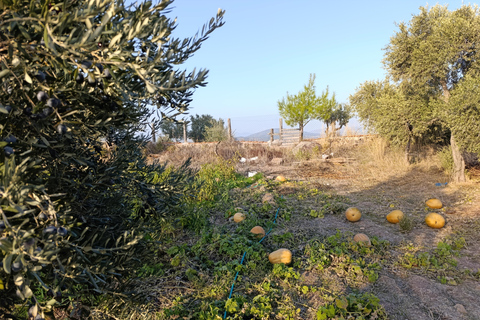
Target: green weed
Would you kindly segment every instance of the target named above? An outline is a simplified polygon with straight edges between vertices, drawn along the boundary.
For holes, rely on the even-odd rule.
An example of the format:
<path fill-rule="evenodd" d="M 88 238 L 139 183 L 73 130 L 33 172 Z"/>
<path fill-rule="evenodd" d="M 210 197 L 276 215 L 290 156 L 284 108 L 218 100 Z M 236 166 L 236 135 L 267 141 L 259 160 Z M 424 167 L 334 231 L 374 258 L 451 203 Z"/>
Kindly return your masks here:
<path fill-rule="evenodd" d="M 382 306 L 381 306 L 379 298 L 370 293 L 358 294 L 353 293 L 348 295 L 335 298 L 334 302 L 320 308 L 317 312 L 317 320 L 332 319 L 356 319 L 360 320 L 369 319 L 388 319 L 386 312 Z"/>

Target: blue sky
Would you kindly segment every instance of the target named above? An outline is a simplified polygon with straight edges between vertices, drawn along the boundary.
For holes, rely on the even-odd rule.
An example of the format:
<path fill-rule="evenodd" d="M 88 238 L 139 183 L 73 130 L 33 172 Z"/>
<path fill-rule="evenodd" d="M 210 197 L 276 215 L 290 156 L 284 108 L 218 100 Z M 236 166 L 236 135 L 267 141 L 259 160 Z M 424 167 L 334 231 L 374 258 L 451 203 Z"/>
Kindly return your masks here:
<path fill-rule="evenodd" d="M 225 25 L 216 30 L 188 62 L 179 69 L 205 68 L 209 70 L 208 85 L 195 90 L 189 114 L 209 114 L 216 118 L 231 118 L 233 128 L 237 135 L 245 135 L 278 126 L 278 111 L 277 102 L 288 93 L 296 94 L 308 81 L 310 72 L 316 74 L 316 88 L 318 94 L 328 86 L 330 91 L 334 91 L 338 101 L 345 102 L 360 84 L 368 80 L 384 79 L 385 73 L 382 66 L 383 49 L 397 30 L 395 22 L 409 21 L 413 15 L 419 13 L 419 7 L 427 5 L 426 1 L 404 0 L 363 1 L 279 0 L 177 0 L 171 5 L 169 17 L 177 17 L 177 27 L 173 35 L 180 38 L 192 36 L 221 8 L 225 10 Z M 462 1 L 437 2 L 442 5 L 449 4 L 449 9 L 454 10 L 462 5 Z M 321 130 L 321 123 L 311 123 L 305 130 Z"/>

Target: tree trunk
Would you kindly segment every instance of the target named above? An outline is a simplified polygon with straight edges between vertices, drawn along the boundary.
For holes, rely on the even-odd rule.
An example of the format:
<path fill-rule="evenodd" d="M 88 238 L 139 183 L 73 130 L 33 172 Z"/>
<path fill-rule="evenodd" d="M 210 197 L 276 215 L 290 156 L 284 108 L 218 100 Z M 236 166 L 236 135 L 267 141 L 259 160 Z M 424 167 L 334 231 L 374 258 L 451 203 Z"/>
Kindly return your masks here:
<path fill-rule="evenodd" d="M 303 125 L 300 125 L 299 129 L 300 131 L 300 135 L 299 140 L 300 142 L 303 141 L 304 127 Z"/>
<path fill-rule="evenodd" d="M 407 164 L 411 164 L 409 155 L 410 153 L 411 142 L 411 138 L 409 136 L 408 140 L 405 150 L 405 159 Z"/>
<path fill-rule="evenodd" d="M 465 162 L 463 157 L 458 146 L 455 141 L 453 131 L 451 135 L 451 141 L 450 139 L 451 145 L 452 155 L 454 163 L 453 168 L 453 182 L 466 182 L 465 169 Z M 450 95 L 449 91 L 445 82 L 442 82 L 442 86 L 444 94 L 444 102 L 448 103 Z"/>
<path fill-rule="evenodd" d="M 155 143 L 156 143 L 156 132 L 154 122 L 151 123 L 152 137 L 152 142 Z"/>
<path fill-rule="evenodd" d="M 463 157 L 458 146 L 455 141 L 454 136 L 452 133 L 450 143 L 451 141 L 451 147 L 454 164 L 453 167 L 453 181 L 456 182 L 464 182 L 466 181 L 465 170 L 465 162 Z"/>

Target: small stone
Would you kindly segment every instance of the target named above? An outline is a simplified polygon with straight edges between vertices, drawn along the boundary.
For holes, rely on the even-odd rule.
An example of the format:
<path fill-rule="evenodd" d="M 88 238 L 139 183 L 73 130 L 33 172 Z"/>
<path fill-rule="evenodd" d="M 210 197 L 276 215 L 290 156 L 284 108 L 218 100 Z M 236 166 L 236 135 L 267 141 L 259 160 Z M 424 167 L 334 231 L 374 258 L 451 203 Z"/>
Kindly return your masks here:
<path fill-rule="evenodd" d="M 453 208 L 446 208 L 446 214 L 455 214 L 456 212 L 457 211 Z"/>
<path fill-rule="evenodd" d="M 275 204 L 275 201 L 273 195 L 270 193 L 268 193 L 264 195 L 262 199 L 262 203 L 268 202 L 269 203 L 273 205 Z"/>
<path fill-rule="evenodd" d="M 280 165 L 284 163 L 284 159 L 282 158 L 274 158 L 269 162 L 273 165 Z"/>
<path fill-rule="evenodd" d="M 457 304 L 454 306 L 458 313 L 464 314 L 464 315 L 468 314 L 464 306 L 460 304 Z"/>

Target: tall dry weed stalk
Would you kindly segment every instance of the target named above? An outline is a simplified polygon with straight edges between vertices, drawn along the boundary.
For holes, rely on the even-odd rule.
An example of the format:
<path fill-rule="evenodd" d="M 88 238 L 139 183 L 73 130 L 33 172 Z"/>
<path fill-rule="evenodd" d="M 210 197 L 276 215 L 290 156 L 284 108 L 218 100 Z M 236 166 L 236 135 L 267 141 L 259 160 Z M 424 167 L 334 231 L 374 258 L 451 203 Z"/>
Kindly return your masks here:
<path fill-rule="evenodd" d="M 394 175 L 400 175 L 408 170 L 408 163 L 406 163 L 403 149 L 389 144 L 386 140 L 380 137 L 376 137 L 369 141 L 368 141 L 358 148 L 357 156 L 360 160 L 360 165 L 359 172 L 367 178 L 375 180 L 381 180 Z"/>
<path fill-rule="evenodd" d="M 441 164 L 433 146 L 423 145 L 418 145 L 413 148 L 414 162 L 409 164 L 405 158 L 405 149 L 400 146 L 391 145 L 384 139 L 380 137 L 376 137 L 360 146 L 356 149 L 355 157 L 360 160 L 358 171 L 362 176 L 368 179 L 377 181 L 387 179 L 390 177 L 401 177 L 414 168 L 419 169 L 425 172 L 432 170 L 432 168 L 442 168 Z"/>
<path fill-rule="evenodd" d="M 343 132 L 343 136 L 347 136 L 362 135 L 363 133 L 361 129 L 356 129 L 352 127 L 351 127 L 347 124 L 345 127 Z"/>

